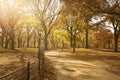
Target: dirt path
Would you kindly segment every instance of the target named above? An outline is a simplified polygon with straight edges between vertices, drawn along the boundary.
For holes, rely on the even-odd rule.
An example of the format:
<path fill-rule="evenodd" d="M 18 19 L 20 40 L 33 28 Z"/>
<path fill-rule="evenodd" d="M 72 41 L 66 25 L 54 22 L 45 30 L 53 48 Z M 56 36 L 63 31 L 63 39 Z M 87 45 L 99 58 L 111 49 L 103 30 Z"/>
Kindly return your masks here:
<path fill-rule="evenodd" d="M 105 70 L 103 67 L 100 67 L 104 64 L 101 64 L 101 66 L 93 63 L 83 61 L 79 60 L 76 60 L 72 58 L 66 56 L 60 55 L 61 54 L 57 51 L 50 51 L 46 53 L 46 56 L 50 58 L 53 62 L 54 63 L 57 70 L 58 70 L 57 77 L 58 75 L 58 80 L 120 80 L 120 76 L 118 76 Z"/>

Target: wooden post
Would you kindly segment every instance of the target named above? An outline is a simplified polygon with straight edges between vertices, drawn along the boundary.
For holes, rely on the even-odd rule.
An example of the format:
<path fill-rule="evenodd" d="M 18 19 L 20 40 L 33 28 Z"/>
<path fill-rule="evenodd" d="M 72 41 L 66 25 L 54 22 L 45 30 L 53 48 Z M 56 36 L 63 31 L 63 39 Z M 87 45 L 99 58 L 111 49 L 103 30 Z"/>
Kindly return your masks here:
<path fill-rule="evenodd" d="M 27 67 L 27 80 L 30 80 L 30 62 L 28 62 Z"/>

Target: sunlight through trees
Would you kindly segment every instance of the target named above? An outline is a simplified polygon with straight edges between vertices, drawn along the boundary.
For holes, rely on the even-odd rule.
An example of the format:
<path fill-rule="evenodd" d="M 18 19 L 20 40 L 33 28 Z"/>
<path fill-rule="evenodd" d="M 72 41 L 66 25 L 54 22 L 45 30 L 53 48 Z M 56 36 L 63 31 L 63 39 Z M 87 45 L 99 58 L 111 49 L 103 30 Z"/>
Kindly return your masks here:
<path fill-rule="evenodd" d="M 115 50 L 113 51 L 118 51 L 119 47 L 119 43 L 120 25 L 120 19 L 119 21 L 120 15 L 120 1 L 118 0 L 114 0 L 107 1 L 109 0 L 105 0 L 99 1 L 101 0 L 95 0 L 92 4 L 90 0 L 0 0 L 0 43 L 2 48 L 10 48 L 12 49 L 25 47 L 29 48 L 32 47 L 36 48 L 38 47 L 39 31 L 42 30 L 42 32 L 41 43 L 45 50 L 53 48 L 58 48 L 62 47 L 64 42 L 64 47 L 68 48 L 73 47 L 73 52 L 75 52 L 75 48 L 78 47 L 92 48 L 96 48 L 96 45 L 98 45 L 97 48 L 102 46 L 99 46 L 99 43 L 96 43 L 99 36 L 93 37 L 93 33 L 95 35 L 105 35 L 109 34 L 110 37 L 101 38 L 105 45 L 101 48 L 107 48 L 108 42 L 111 46 L 109 48 L 111 48 Z M 99 27 L 104 31 L 102 33 L 101 31 Z M 62 36 L 61 33 L 66 33 Z M 99 26 L 101 25 L 105 26 L 104 27 Z M 108 38 L 111 39 L 108 41 Z M 108 33 L 104 32 L 108 31 Z M 96 30 L 93 29 L 97 28 L 96 29 Z M 98 34 L 95 33 L 98 32 Z"/>

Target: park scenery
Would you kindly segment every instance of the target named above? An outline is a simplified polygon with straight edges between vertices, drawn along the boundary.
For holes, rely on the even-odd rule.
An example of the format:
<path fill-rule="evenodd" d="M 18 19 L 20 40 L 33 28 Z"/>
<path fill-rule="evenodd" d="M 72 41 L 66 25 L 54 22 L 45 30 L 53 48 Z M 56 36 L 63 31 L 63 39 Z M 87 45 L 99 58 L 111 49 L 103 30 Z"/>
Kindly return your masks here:
<path fill-rule="evenodd" d="M 120 0 L 0 0 L 0 80 L 120 80 Z"/>

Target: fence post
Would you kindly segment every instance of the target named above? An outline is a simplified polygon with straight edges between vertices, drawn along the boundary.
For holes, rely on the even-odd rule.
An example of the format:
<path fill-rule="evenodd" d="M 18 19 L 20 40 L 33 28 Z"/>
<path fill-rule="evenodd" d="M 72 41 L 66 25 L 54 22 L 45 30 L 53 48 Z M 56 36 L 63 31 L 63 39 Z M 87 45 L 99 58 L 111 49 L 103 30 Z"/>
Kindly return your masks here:
<path fill-rule="evenodd" d="M 28 62 L 27 67 L 27 80 L 30 80 L 30 62 Z"/>

